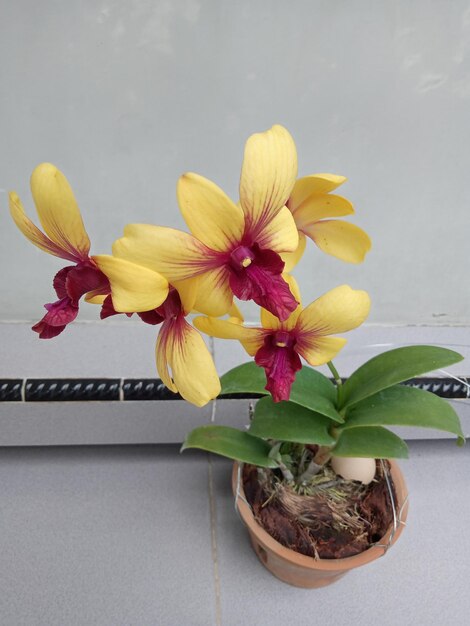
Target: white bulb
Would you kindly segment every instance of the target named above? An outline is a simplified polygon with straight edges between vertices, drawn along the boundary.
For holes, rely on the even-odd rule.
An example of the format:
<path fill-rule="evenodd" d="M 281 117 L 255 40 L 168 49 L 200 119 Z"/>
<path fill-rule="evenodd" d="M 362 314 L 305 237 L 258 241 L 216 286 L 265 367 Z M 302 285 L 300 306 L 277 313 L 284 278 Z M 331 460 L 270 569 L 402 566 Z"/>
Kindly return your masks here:
<path fill-rule="evenodd" d="M 369 458 L 343 457 L 333 457 L 330 464 L 336 473 L 346 479 L 359 481 L 366 485 L 372 481 L 376 472 L 376 464 L 375 459 Z"/>

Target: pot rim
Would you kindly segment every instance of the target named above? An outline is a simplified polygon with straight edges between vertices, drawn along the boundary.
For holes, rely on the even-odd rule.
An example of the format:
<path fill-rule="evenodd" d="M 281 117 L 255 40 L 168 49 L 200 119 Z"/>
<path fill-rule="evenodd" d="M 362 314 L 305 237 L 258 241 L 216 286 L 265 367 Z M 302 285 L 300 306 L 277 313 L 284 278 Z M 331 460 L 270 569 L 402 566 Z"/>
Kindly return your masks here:
<path fill-rule="evenodd" d="M 243 467 L 243 463 L 235 462 L 232 473 L 232 489 L 236 499 L 235 506 L 248 530 L 255 535 L 257 540 L 266 550 L 274 552 L 281 559 L 291 564 L 299 565 L 308 569 L 328 571 L 349 570 L 373 561 L 384 555 L 397 540 L 406 524 L 409 505 L 407 487 L 401 469 L 395 460 L 389 458 L 390 471 L 394 484 L 397 497 L 397 509 L 400 513 L 396 529 L 392 538 L 393 528 L 393 522 L 381 539 L 377 543 L 366 550 L 354 556 L 337 559 L 318 559 L 299 553 L 284 546 L 274 539 L 255 519 L 252 511 L 245 499 L 243 484 L 238 485 L 238 468 Z"/>

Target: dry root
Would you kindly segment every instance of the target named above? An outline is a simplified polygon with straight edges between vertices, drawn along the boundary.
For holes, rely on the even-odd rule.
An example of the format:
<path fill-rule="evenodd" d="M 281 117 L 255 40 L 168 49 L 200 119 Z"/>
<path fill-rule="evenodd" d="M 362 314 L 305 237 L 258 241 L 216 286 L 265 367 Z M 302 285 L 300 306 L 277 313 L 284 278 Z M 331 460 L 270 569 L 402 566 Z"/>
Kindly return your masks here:
<path fill-rule="evenodd" d="M 383 535 L 391 522 L 392 512 L 383 475 L 379 463 L 375 481 L 368 485 L 340 478 L 329 466 L 324 466 L 320 471 L 301 484 L 286 483 L 279 472 L 245 466 L 244 475 L 245 492 L 259 523 L 278 541 L 287 547 L 316 558 L 343 558 L 363 551 Z"/>

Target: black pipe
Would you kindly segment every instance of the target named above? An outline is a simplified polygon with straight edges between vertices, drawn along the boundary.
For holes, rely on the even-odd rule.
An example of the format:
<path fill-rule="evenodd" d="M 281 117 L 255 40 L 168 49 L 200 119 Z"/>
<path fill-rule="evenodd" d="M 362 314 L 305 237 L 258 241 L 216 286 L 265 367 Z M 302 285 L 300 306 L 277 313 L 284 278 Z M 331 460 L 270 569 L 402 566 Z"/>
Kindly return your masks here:
<path fill-rule="evenodd" d="M 160 379 L 151 379 L 85 378 L 59 379 L 0 379 L 0 401 L 13 402 L 50 402 L 73 401 L 144 401 L 181 399 L 180 395 L 171 392 L 165 387 Z M 422 377 L 409 380 L 401 384 L 422 389 L 444 398 L 453 399 L 469 398 L 469 390 L 470 378 L 462 378 L 461 382 L 451 378 L 430 378 Z M 231 394 L 221 397 L 228 398 L 256 398 L 261 396 L 254 394 Z"/>

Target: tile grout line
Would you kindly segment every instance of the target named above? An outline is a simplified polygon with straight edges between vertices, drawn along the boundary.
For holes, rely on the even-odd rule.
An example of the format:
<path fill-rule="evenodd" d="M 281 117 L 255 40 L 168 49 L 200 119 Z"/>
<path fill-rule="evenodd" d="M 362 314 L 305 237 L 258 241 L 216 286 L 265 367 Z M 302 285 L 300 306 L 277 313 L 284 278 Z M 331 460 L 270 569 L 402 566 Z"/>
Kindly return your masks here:
<path fill-rule="evenodd" d="M 213 470 L 212 456 L 209 452 L 207 455 L 208 463 L 208 488 L 210 516 L 211 544 L 211 549 L 213 565 L 215 600 L 216 626 L 222 626 L 221 615 L 221 594 L 220 579 L 218 559 L 216 520 L 216 511 L 214 491 Z M 215 423 L 217 407 L 217 400 L 213 398 L 211 408 L 210 423 Z M 213 337 L 210 337 L 209 341 L 210 353 L 215 363 L 215 342 Z"/>
<path fill-rule="evenodd" d="M 221 591 L 218 558 L 216 520 L 216 510 L 214 493 L 213 474 L 213 467 L 211 455 L 212 454 L 208 453 L 208 484 L 210 517 L 211 539 L 211 547 L 213 566 L 215 600 L 216 626 L 222 626 L 221 609 Z"/>

